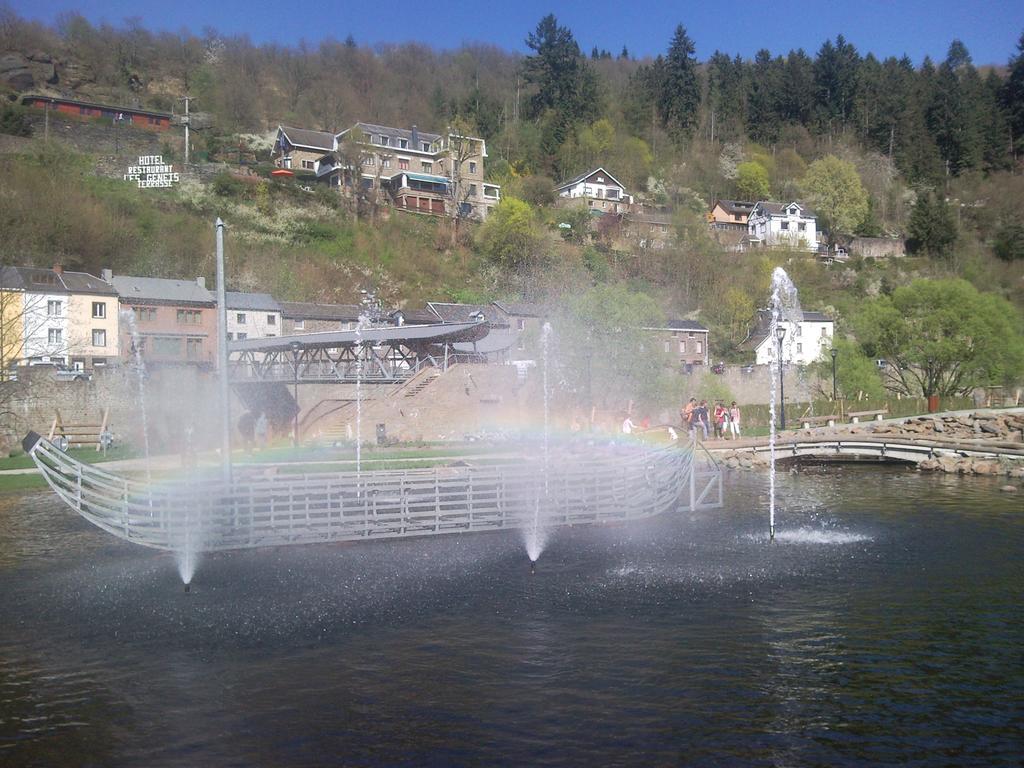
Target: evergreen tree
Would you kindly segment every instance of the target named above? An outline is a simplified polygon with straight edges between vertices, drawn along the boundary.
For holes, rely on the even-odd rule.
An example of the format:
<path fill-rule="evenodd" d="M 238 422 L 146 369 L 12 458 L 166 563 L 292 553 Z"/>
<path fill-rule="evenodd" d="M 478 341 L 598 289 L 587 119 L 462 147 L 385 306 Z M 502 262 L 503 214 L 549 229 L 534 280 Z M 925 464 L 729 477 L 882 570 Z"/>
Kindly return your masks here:
<path fill-rule="evenodd" d="M 771 144 L 777 140 L 781 126 L 782 101 L 784 92 L 784 66 L 781 58 L 773 59 L 769 51 L 763 48 L 756 54 L 754 63 L 751 69 L 750 84 L 747 101 L 748 131 L 751 137 L 759 142 Z"/>
<path fill-rule="evenodd" d="M 744 132 L 746 105 L 746 87 L 743 61 L 738 57 L 734 59 L 717 50 L 709 60 L 707 66 L 707 89 L 706 110 L 713 116 L 715 128 L 714 132 L 715 138 L 729 139 L 741 137 Z"/>
<path fill-rule="evenodd" d="M 630 55 L 627 47 L 624 45 L 619 55 L 619 59 L 628 61 L 630 59 Z"/>
<path fill-rule="evenodd" d="M 1002 91 L 1002 102 L 1009 128 L 1010 136 L 1014 154 L 1019 157 L 1020 151 L 1019 146 L 1024 138 L 1024 34 L 1023 32 L 1017 44 L 1018 55 L 1010 59 L 1009 65 L 1010 71 Z"/>
<path fill-rule="evenodd" d="M 909 238 L 907 242 L 908 249 L 913 253 L 923 253 L 935 257 L 947 255 L 957 239 L 957 226 L 951 210 L 942 198 L 931 193 L 920 193 L 911 213 L 908 230 Z"/>
<path fill-rule="evenodd" d="M 927 114 L 928 125 L 934 137 L 948 175 L 956 175 L 981 165 L 982 146 L 978 112 L 981 84 L 966 47 L 958 40 L 953 40 L 946 59 L 939 67 L 935 76 L 935 85 Z"/>
<path fill-rule="evenodd" d="M 780 116 L 784 121 L 809 126 L 813 117 L 814 109 L 815 78 L 813 62 L 801 48 L 788 54 L 782 75 L 782 79 L 786 86 L 782 98 Z"/>
<path fill-rule="evenodd" d="M 676 28 L 660 75 L 658 104 L 663 125 L 677 140 L 689 137 L 697 123 L 701 98 L 694 44 L 688 36 L 684 27 L 680 24 Z"/>
<path fill-rule="evenodd" d="M 817 100 L 821 124 L 830 133 L 836 130 L 845 130 L 849 118 L 851 114 L 857 83 L 857 73 L 861 59 L 855 47 L 846 41 L 842 35 L 838 35 L 834 45 L 829 40 L 823 44 L 814 63 L 815 79 L 817 90 Z"/>

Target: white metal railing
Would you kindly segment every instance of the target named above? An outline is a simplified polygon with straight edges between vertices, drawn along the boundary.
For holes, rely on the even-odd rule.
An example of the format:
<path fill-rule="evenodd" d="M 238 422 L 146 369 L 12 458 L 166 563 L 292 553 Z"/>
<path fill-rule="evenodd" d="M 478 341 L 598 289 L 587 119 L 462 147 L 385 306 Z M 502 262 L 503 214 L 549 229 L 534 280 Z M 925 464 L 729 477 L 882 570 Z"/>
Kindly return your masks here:
<path fill-rule="evenodd" d="M 236 467 L 231 484 L 225 484 L 218 474 L 148 484 L 77 462 L 40 437 L 29 451 L 49 484 L 61 499 L 93 524 L 123 539 L 159 549 L 209 551 L 292 544 L 469 532 L 534 526 L 536 517 L 542 528 L 639 519 L 681 508 L 713 507 L 721 505 L 721 478 L 716 467 L 695 471 L 693 448 L 621 446 L 581 454 L 559 449 L 553 451 L 547 468 L 537 459 L 466 466 L 311 474 L 271 474 L 266 467 Z"/>

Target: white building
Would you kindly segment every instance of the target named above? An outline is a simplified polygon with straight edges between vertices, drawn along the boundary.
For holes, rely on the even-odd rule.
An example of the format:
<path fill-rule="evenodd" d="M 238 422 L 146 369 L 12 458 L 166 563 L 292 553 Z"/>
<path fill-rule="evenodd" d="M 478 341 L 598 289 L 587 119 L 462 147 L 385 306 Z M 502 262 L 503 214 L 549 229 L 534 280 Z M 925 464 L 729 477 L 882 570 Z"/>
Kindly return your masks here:
<path fill-rule="evenodd" d="M 819 359 L 823 351 L 831 348 L 834 331 L 834 322 L 822 313 L 805 311 L 802 322 L 795 324 L 787 320 L 780 321 L 779 325 L 786 330 L 782 345 L 782 360 L 788 364 L 807 365 Z M 775 360 L 778 347 L 778 340 L 770 335 L 770 310 L 759 310 L 755 330 L 743 346 L 754 351 L 756 365 L 766 365 Z"/>
<path fill-rule="evenodd" d="M 752 246 L 784 248 L 813 252 L 817 251 L 817 237 L 816 218 L 813 212 L 798 202 L 784 204 L 760 201 L 754 207 L 747 221 L 747 238 Z"/>
<path fill-rule="evenodd" d="M 633 200 L 619 181 L 602 167 L 599 167 L 568 180 L 554 189 L 560 198 L 577 199 L 586 199 L 589 208 L 603 212 L 618 213 L 627 211 Z"/>
<path fill-rule="evenodd" d="M 282 308 L 270 294 L 262 293 L 228 292 L 226 294 L 227 316 L 227 336 L 229 340 L 241 340 L 249 338 L 269 338 L 282 335 Z"/>

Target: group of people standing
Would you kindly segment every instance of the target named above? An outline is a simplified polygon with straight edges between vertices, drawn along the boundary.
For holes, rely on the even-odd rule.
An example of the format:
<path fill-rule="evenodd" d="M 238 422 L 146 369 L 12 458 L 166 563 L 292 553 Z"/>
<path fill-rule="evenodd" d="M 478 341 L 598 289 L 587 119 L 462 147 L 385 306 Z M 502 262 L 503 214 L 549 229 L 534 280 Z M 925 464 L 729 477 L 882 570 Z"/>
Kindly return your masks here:
<path fill-rule="evenodd" d="M 710 410 L 706 400 L 697 401 L 693 396 L 680 411 L 683 427 L 687 429 L 692 439 L 701 433 L 704 440 L 708 439 L 712 431 L 716 439 L 729 439 L 730 435 L 734 439 L 741 437 L 740 424 L 741 412 L 735 401 L 727 408 L 722 401 L 716 401 L 714 408 Z"/>

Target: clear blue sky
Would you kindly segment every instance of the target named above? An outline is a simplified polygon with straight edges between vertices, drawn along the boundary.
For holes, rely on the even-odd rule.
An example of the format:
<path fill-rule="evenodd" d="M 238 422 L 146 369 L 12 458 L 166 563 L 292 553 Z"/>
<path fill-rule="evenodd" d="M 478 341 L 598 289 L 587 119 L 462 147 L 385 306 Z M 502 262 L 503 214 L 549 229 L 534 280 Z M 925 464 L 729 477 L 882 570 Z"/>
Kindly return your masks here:
<path fill-rule="evenodd" d="M 417 41 L 448 49 L 466 42 L 488 42 L 504 49 L 525 51 L 525 37 L 545 13 L 554 12 L 562 24 L 569 27 L 586 53 L 595 45 L 617 54 L 625 44 L 636 57 L 664 52 L 676 24 L 683 23 L 696 43 L 698 57 L 703 61 L 716 49 L 750 58 L 762 47 L 779 54 L 800 46 L 813 55 L 824 40 L 842 32 L 860 51 L 881 57 L 907 54 L 918 64 L 926 54 L 940 61 L 954 38 L 963 40 L 977 65 L 1007 63 L 1024 28 L 1024 0 L 848 0 L 672 3 L 641 0 L 546 3 L 535 0 L 422 0 L 418 2 L 366 0 L 304 0 L 300 2 L 255 3 L 238 0 L 80 0 L 70 3 L 60 0 L 6 0 L 21 16 L 52 22 L 62 11 L 77 10 L 94 23 L 105 21 L 119 27 L 127 17 L 140 17 L 147 29 L 177 31 L 184 27 L 198 33 L 208 25 L 227 35 L 246 34 L 254 41 L 294 44 L 304 37 L 311 44 L 329 36 L 341 40 L 351 33 L 361 45 Z"/>

